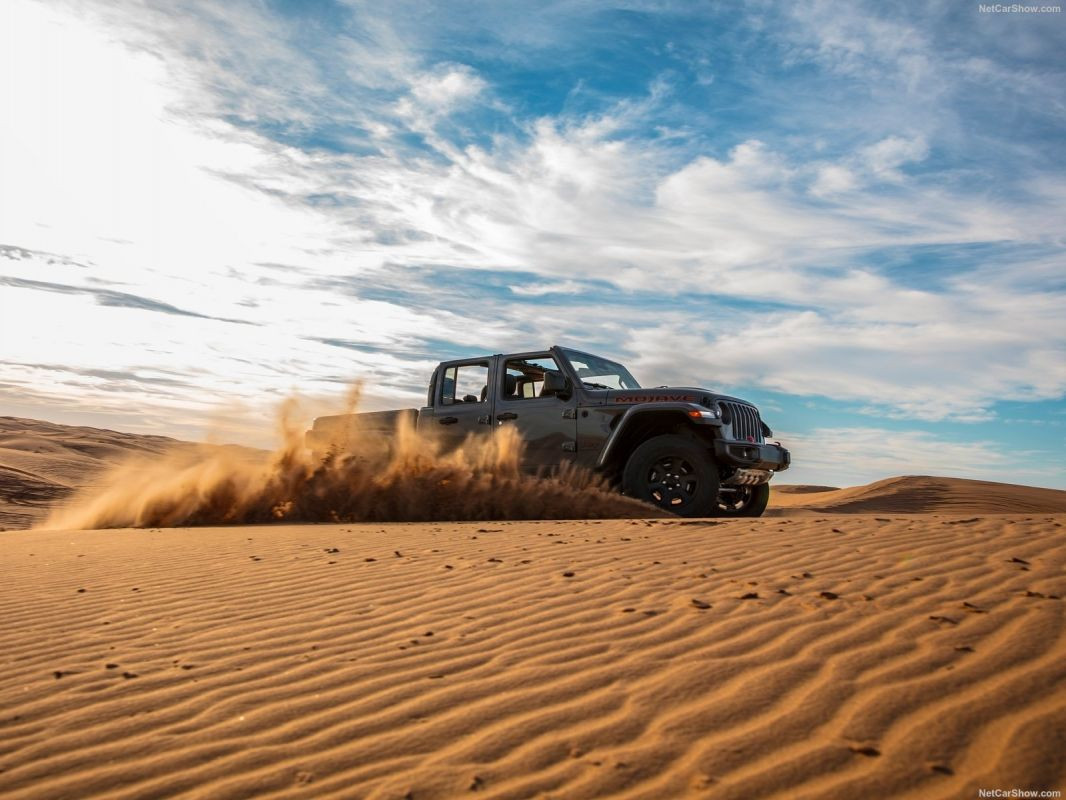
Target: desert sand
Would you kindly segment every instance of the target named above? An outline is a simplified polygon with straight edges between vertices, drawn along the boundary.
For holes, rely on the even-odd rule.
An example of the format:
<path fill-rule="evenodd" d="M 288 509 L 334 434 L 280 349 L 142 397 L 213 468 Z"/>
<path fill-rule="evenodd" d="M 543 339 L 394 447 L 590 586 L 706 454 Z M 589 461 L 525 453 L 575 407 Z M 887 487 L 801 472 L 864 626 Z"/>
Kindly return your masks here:
<path fill-rule="evenodd" d="M 976 797 L 977 788 L 1066 789 L 1065 516 L 910 515 L 772 518 L 747 521 L 642 520 L 287 526 L 91 531 L 13 531 L 0 536 L 5 579 L 0 585 L 0 795 L 23 798 L 286 797 L 391 798 L 510 797 L 755 798 Z"/>

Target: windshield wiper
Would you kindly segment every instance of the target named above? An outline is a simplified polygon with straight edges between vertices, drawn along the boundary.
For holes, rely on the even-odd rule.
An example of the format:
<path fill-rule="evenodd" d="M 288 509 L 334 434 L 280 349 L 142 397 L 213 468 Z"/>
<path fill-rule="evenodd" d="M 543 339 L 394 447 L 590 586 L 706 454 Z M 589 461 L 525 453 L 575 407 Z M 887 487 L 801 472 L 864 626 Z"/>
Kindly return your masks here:
<path fill-rule="evenodd" d="M 612 387 L 602 384 L 593 382 L 583 381 L 582 382 L 585 387 L 599 389 L 609 389 Z"/>

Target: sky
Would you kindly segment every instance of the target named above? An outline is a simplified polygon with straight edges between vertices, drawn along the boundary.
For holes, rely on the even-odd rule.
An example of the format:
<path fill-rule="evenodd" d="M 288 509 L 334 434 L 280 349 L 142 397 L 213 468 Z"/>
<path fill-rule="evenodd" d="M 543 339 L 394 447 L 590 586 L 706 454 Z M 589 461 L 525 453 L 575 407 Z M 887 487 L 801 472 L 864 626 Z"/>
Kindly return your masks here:
<path fill-rule="evenodd" d="M 421 406 L 429 374 L 438 360 L 567 344 L 621 360 L 644 385 L 697 385 L 752 400 L 794 457 L 784 482 L 853 485 L 900 474 L 943 475 L 1066 487 L 1066 12 L 981 12 L 979 3 L 749 2 L 342 2 L 338 1 L 90 2 L 3 0 L 0 14 L 0 413 L 131 431 L 262 444 L 278 403 L 298 391 L 310 415 L 362 380 L 366 408 Z"/>

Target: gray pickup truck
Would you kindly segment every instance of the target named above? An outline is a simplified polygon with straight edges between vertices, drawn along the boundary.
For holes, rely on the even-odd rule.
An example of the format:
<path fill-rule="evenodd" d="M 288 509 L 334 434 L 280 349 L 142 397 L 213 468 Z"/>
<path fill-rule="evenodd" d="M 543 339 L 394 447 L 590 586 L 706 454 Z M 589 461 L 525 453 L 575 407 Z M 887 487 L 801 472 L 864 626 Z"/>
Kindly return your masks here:
<path fill-rule="evenodd" d="M 760 516 L 767 506 L 770 477 L 790 466 L 790 453 L 777 442 L 767 442 L 772 433 L 753 404 L 704 389 L 685 387 L 642 388 L 624 366 L 605 358 L 557 345 L 546 350 L 453 360 L 440 363 L 431 378 L 424 408 L 317 418 L 305 441 L 316 457 L 326 457 L 343 439 L 340 433 L 357 428 L 360 434 L 390 435 L 404 416 L 419 430 L 441 438 L 445 447 L 456 447 L 469 437 L 490 436 L 500 426 L 515 426 L 525 443 L 522 468 L 532 472 L 549 471 L 567 463 L 598 471 L 621 492 L 685 517 L 732 516 Z"/>

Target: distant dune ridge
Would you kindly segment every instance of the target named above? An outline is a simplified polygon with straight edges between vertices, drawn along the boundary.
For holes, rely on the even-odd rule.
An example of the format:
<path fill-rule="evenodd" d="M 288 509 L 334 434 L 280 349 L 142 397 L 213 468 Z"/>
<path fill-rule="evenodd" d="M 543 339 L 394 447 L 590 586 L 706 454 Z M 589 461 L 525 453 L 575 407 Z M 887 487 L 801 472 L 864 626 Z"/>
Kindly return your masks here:
<path fill-rule="evenodd" d="M 863 486 L 841 489 L 830 487 L 773 487 L 770 507 L 787 510 L 801 509 L 826 513 L 1008 513 L 1066 513 L 1066 491 L 976 480 L 926 476 L 902 476 L 882 480 Z"/>
<path fill-rule="evenodd" d="M 175 503 L 174 481 L 191 479 L 185 468 L 197 467 L 197 485 L 219 487 L 227 469 L 247 486 L 263 488 L 270 480 L 258 473 L 250 478 L 246 467 L 267 454 L 245 448 L 197 445 L 160 436 L 146 436 L 11 417 L 0 417 L 0 528 L 27 528 L 48 518 L 78 527 L 267 521 L 286 517 L 271 512 L 293 498 L 281 498 L 275 481 L 242 509 L 229 507 L 220 511 L 216 502 L 201 510 L 186 497 Z M 774 484 L 768 515 L 883 513 L 1066 513 L 1065 491 L 965 479 L 904 475 L 853 488 Z M 540 488 L 560 499 L 561 507 L 540 503 L 534 487 L 515 473 L 513 461 L 498 447 L 462 461 L 438 460 L 435 464 L 450 474 L 424 471 L 417 481 L 408 473 L 402 492 L 435 491 L 432 503 L 450 509 L 445 516 L 453 518 L 530 517 L 551 517 L 652 515 L 624 499 L 606 496 L 586 477 L 571 474 L 563 483 L 542 484 Z M 301 479 L 302 502 L 312 504 L 289 513 L 294 520 L 330 519 L 327 509 L 310 507 L 332 492 L 334 506 L 343 504 L 335 495 L 351 486 L 364 486 L 370 476 L 360 471 L 313 477 L 291 467 L 303 457 L 296 429 L 266 469 L 282 468 Z M 496 492 L 490 481 L 506 479 L 523 490 L 511 494 L 529 501 L 493 504 L 487 498 L 459 501 L 475 472 L 488 483 L 473 491 Z M 373 516 L 350 508 L 348 518 L 413 519 L 415 501 L 410 497 L 392 511 L 383 506 Z M 88 509 L 90 496 L 98 509 L 87 516 L 53 516 L 59 508 Z M 124 467 L 131 478 L 115 482 L 113 471 Z M 119 514 L 100 514 L 99 508 L 118 509 Z M 102 498 L 106 486 L 120 489 Z M 146 513 L 130 515 L 135 506 Z"/>
<path fill-rule="evenodd" d="M 65 425 L 32 419 L 0 416 L 0 527 L 16 528 L 25 527 L 44 519 L 52 508 L 79 489 L 92 485 L 104 473 L 132 455 L 159 455 L 188 444 L 167 437 L 130 434 L 97 428 Z"/>

